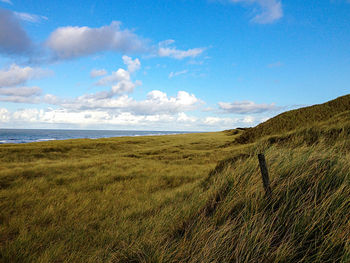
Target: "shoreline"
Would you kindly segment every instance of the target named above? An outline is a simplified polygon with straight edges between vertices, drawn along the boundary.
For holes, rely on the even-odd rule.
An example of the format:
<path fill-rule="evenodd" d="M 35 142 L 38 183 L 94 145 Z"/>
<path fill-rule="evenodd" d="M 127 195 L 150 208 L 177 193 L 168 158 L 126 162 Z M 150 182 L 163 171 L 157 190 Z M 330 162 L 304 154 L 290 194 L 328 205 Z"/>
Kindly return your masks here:
<path fill-rule="evenodd" d="M 56 130 L 52 129 L 48 130 L 42 129 L 0 129 L 0 145 L 15 144 L 23 144 L 39 142 L 55 141 L 59 141 L 77 139 L 91 139 L 93 140 L 107 138 L 133 137 L 154 136 L 176 135 L 198 133 L 203 133 L 203 131 L 147 131 L 125 130 L 61 130 L 63 129 Z"/>

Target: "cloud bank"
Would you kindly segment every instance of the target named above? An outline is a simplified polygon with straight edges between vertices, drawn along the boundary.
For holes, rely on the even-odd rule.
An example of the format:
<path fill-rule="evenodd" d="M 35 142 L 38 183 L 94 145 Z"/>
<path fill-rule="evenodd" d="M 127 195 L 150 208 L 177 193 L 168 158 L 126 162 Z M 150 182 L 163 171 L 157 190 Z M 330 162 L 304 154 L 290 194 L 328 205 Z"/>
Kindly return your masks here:
<path fill-rule="evenodd" d="M 68 109 L 24 109 L 11 112 L 5 108 L 0 108 L 0 124 L 5 124 L 9 127 L 16 127 L 20 123 L 25 123 L 27 127 L 42 127 L 51 128 L 55 127 L 84 128 L 91 128 L 106 129 L 118 127 L 120 129 L 140 129 L 140 127 L 145 130 L 182 130 L 193 131 L 226 129 L 230 129 L 234 127 L 246 127 L 254 124 L 260 120 L 251 117 L 237 118 L 222 118 L 211 116 L 203 118 L 199 118 L 182 112 L 175 114 L 136 115 L 129 112 L 124 112 L 116 113 L 105 110 L 98 111 L 94 110 L 73 111 Z"/>
<path fill-rule="evenodd" d="M 42 78 L 51 74 L 50 71 L 39 68 L 25 67 L 21 67 L 16 64 L 12 64 L 9 68 L 0 70 L 0 101 L 18 103 L 38 103 L 41 101 L 40 96 L 42 93 L 42 89 L 36 86 L 32 87 L 24 86 L 30 80 Z"/>
<path fill-rule="evenodd" d="M 13 12 L 9 10 L 0 9 L 0 53 L 7 55 L 27 55 L 32 61 L 39 62 L 48 62 L 74 59 L 108 51 L 126 54 L 146 54 L 152 57 L 156 56 L 173 58 L 179 60 L 186 58 L 194 58 L 202 54 L 206 48 L 195 48 L 184 50 L 178 49 L 173 45 L 174 40 L 161 41 L 158 45 L 151 45 L 150 41 L 139 36 L 131 30 L 125 29 L 121 29 L 121 22 L 115 21 L 111 22 L 111 24 L 95 28 L 84 26 L 73 26 L 59 27 L 50 34 L 43 44 L 34 44 L 20 24 L 20 20 L 28 22 L 38 23 L 49 18 L 38 15 L 20 12 Z M 139 61 L 133 61 L 132 64 L 128 64 L 128 70 L 131 72 L 138 70 L 139 65 Z M 34 46 L 36 53 L 35 57 L 31 56 L 34 52 Z"/>

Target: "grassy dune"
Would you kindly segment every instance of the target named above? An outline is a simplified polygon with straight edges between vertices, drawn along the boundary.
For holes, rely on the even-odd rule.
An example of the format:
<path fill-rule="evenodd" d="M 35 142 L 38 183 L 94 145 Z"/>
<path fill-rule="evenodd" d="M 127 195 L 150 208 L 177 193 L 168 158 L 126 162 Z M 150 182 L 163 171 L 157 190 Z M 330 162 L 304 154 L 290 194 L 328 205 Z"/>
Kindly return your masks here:
<path fill-rule="evenodd" d="M 238 138 L 236 142 L 245 143 L 253 142 L 262 137 L 287 132 L 301 127 L 317 125 L 320 122 L 324 122 L 334 118 L 334 116 L 338 115 L 350 110 L 350 95 L 346 95 L 320 105 L 314 105 L 310 107 L 307 107 L 285 112 L 255 127 L 248 130 Z"/>
<path fill-rule="evenodd" d="M 350 125 L 333 127 L 328 130 L 306 129 L 284 136 L 291 139 L 278 141 L 266 139 L 253 146 L 249 156 L 240 158 L 227 164 L 224 169 L 208 178 L 207 203 L 180 224 L 175 232 L 180 234 L 172 236 L 170 245 L 163 248 L 169 256 L 165 262 L 350 262 Z M 271 200 L 265 198 L 257 162 L 256 153 L 265 152 L 269 167 L 273 192 Z M 333 134 L 333 138 L 329 139 L 328 134 Z"/>
<path fill-rule="evenodd" d="M 319 119 L 306 125 L 293 126 L 281 132 L 277 126 L 270 131 L 244 143 L 238 139 L 254 129 L 211 133 L 179 135 L 171 136 L 58 141 L 16 145 L 0 145 L 0 261 L 5 262 L 350 262 L 350 113 L 341 98 L 342 102 L 332 104 L 331 109 L 336 115 Z M 272 199 L 265 199 L 256 155 L 261 152 L 265 153 L 271 175 Z M 286 118 L 282 115 L 269 123 Z"/>

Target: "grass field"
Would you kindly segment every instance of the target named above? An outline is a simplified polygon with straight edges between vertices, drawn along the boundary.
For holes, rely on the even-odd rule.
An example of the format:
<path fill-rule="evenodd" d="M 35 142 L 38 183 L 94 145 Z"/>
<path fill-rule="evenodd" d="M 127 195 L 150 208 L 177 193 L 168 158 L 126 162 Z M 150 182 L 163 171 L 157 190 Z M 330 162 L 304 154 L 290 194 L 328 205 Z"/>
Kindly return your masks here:
<path fill-rule="evenodd" d="M 103 139 L 95 140 L 76 140 L 0 146 L 0 206 L 1 212 L 0 223 L 1 259 L 7 262 L 54 262 L 58 261 L 85 262 L 103 261 L 145 238 L 155 235 L 167 230 L 177 212 L 188 207 L 192 210 L 191 203 L 187 202 L 200 181 L 223 158 L 232 155 L 231 149 L 221 147 L 231 141 L 232 137 L 222 133 L 189 134 L 185 135 Z"/>
<path fill-rule="evenodd" d="M 330 118 L 326 116 L 321 121 L 280 132 L 279 125 L 267 135 L 244 143 L 237 139 L 255 130 L 233 130 L 224 132 L 165 136 L 58 141 L 0 146 L 0 262 L 345 262 L 350 262 L 350 112 L 342 109 Z M 265 153 L 271 177 L 272 199 L 265 198 L 256 155 L 261 152 Z M 281 116 L 271 122 L 277 123 Z"/>

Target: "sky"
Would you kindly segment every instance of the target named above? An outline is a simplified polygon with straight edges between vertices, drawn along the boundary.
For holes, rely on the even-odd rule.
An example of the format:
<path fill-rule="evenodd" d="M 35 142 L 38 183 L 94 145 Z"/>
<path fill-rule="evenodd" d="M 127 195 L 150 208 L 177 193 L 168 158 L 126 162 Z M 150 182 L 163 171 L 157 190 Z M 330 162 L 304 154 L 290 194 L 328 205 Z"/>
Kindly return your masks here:
<path fill-rule="evenodd" d="M 147 0 L 76 0 L 72 1 L 22 0 L 0 0 L 0 128 L 98 129 L 121 130 L 215 131 L 254 126 L 284 111 L 325 102 L 350 93 L 350 0 Z"/>

